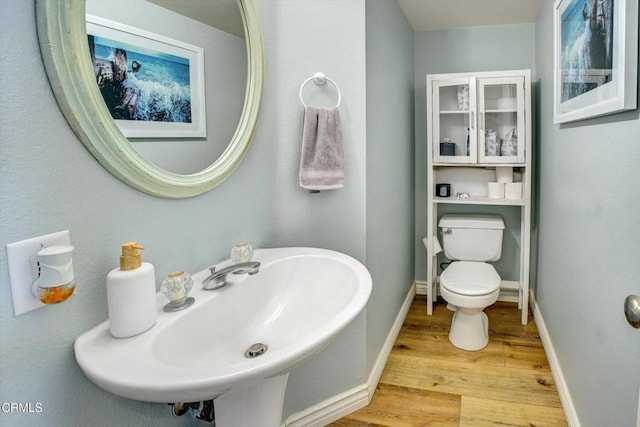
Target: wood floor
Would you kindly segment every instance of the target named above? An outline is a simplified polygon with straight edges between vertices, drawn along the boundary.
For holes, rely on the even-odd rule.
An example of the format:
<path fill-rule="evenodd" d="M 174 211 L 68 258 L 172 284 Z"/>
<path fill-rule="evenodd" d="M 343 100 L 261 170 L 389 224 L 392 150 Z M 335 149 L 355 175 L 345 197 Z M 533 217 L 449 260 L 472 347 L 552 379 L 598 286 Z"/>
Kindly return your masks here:
<path fill-rule="evenodd" d="M 490 340 L 488 346 L 481 351 L 469 352 L 458 349 L 447 340 L 452 314 L 441 300 L 434 307 L 434 316 L 426 316 L 426 297 L 418 295 L 414 300 L 385 368 L 372 401 L 368 406 L 331 424 L 332 427 L 385 426 L 399 427 L 404 426 L 567 426 L 558 395 L 536 326 L 531 315 L 527 326 L 520 325 L 520 313 L 515 303 L 498 302 L 485 310 L 488 316 Z"/>

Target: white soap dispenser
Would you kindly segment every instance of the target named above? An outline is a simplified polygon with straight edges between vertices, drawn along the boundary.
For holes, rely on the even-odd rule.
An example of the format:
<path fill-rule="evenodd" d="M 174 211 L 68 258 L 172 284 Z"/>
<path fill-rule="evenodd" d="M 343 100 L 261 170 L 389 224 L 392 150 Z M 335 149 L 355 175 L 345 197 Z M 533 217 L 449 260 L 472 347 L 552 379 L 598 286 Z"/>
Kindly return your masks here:
<path fill-rule="evenodd" d="M 109 322 L 111 334 L 117 338 L 127 338 L 143 333 L 155 325 L 157 313 L 155 270 L 153 264 L 146 262 L 142 262 L 139 250 L 145 249 L 136 242 L 127 242 L 122 245 L 122 254 L 120 258 L 120 268 L 113 269 L 106 277 Z"/>

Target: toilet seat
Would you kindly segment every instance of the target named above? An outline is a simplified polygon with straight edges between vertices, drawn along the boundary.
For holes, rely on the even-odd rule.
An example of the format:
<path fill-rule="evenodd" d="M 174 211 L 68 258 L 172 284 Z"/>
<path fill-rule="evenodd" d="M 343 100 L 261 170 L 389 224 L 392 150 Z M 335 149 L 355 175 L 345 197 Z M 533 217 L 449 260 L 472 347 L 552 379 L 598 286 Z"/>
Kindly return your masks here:
<path fill-rule="evenodd" d="M 480 296 L 489 294 L 499 289 L 501 280 L 500 277 L 493 266 L 484 262 L 464 261 L 455 261 L 446 268 L 440 276 L 440 285 L 449 291 L 456 294 L 468 296 Z"/>

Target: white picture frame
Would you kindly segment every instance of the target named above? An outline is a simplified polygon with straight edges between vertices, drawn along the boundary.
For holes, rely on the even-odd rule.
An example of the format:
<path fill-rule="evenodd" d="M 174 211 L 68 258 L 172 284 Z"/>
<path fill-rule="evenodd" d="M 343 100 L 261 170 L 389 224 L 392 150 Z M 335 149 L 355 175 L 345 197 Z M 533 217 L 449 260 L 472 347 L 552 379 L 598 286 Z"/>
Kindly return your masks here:
<path fill-rule="evenodd" d="M 206 138 L 206 120 L 204 62 L 204 49 L 196 46 L 103 18 L 86 15 L 86 26 L 94 72 L 106 105 L 120 130 L 128 138 Z M 117 48 L 127 52 L 127 74 L 124 92 L 120 83 L 117 90 L 104 85 L 105 76 L 112 81 L 114 73 L 110 73 L 113 56 L 107 57 L 109 51 L 113 52 Z M 139 71 L 135 71 L 132 66 L 135 60 L 140 66 Z"/>
<path fill-rule="evenodd" d="M 556 124 L 569 122 L 616 113 L 637 108 L 638 21 L 638 0 L 557 0 L 554 4 L 554 107 L 553 122 Z"/>

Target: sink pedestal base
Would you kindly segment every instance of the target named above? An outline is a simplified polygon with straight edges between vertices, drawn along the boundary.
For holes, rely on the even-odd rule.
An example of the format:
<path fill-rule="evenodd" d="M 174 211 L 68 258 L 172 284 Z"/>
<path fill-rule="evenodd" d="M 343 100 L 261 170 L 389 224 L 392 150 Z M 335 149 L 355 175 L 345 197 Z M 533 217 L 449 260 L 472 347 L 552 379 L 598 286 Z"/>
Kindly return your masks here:
<path fill-rule="evenodd" d="M 244 389 L 225 393 L 214 400 L 215 416 L 216 427 L 280 427 L 282 422 L 283 402 L 289 373 L 274 377 L 263 380 L 251 387 Z"/>

